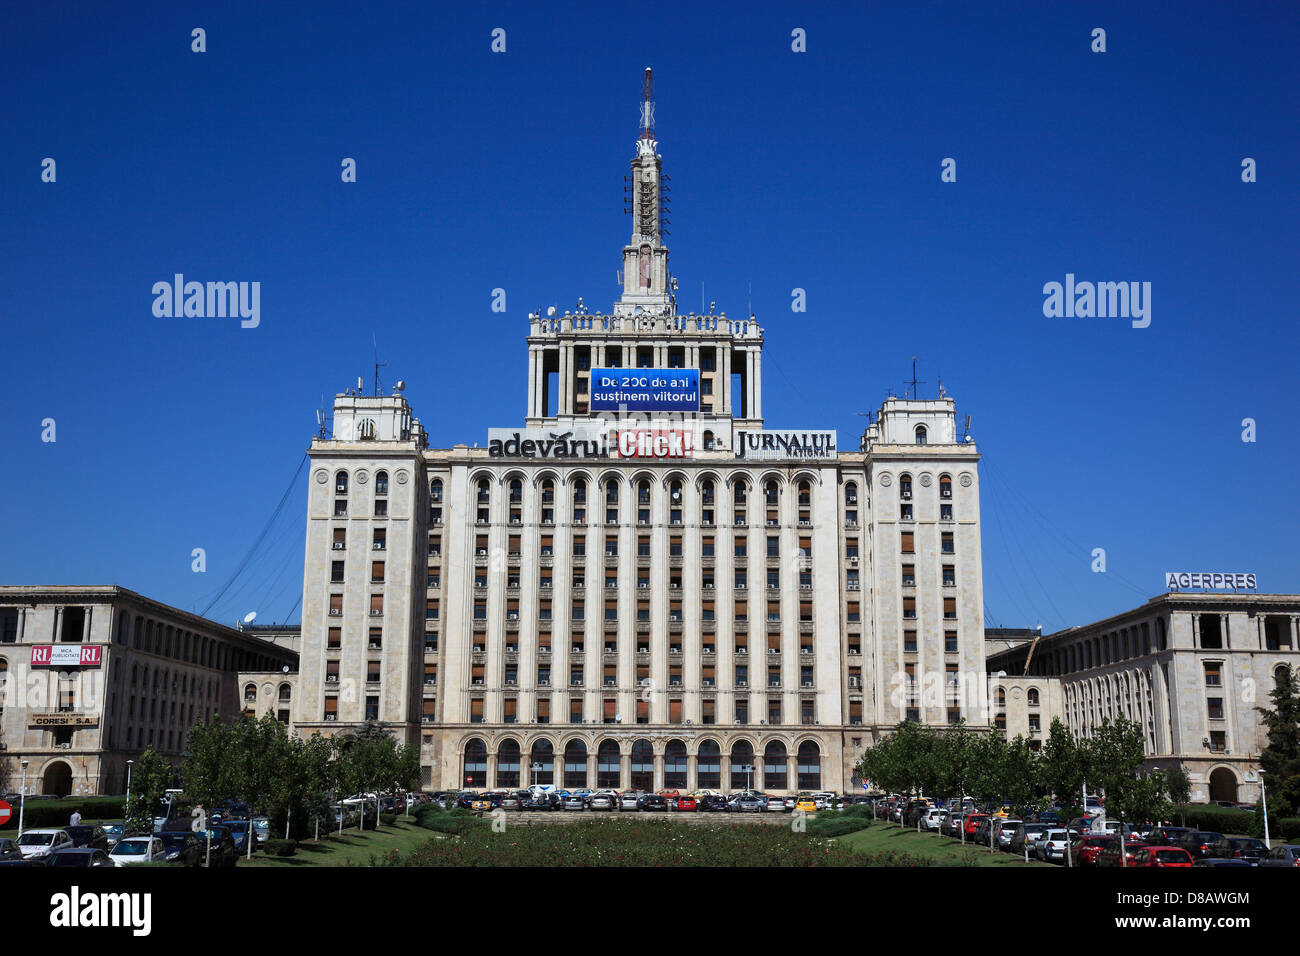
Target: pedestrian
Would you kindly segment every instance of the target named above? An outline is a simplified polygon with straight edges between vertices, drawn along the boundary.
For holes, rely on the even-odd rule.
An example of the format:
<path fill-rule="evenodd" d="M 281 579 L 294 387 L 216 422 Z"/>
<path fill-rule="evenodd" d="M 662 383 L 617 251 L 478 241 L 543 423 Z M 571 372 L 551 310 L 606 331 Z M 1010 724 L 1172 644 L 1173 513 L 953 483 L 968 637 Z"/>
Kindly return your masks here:
<path fill-rule="evenodd" d="M 74 809 L 70 818 L 70 826 L 76 826 L 80 824 L 82 817 L 78 810 Z"/>

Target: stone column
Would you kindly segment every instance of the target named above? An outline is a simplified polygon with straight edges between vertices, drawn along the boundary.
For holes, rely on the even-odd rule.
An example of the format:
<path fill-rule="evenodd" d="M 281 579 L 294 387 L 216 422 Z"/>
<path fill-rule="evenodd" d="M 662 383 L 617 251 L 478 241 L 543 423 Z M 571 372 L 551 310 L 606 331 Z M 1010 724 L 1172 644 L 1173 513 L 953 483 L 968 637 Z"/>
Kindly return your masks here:
<path fill-rule="evenodd" d="M 754 383 L 753 387 L 754 405 L 754 410 L 751 418 L 762 418 L 762 404 L 761 400 L 762 394 L 761 369 L 761 364 L 762 352 L 756 349 L 753 353 L 754 357 Z"/>
<path fill-rule="evenodd" d="M 84 615 L 82 642 L 87 643 L 91 642 L 92 626 L 93 607 L 86 607 Z"/>
<path fill-rule="evenodd" d="M 653 754 L 653 773 L 652 792 L 656 792 L 664 788 L 665 771 L 664 762 L 664 755 L 661 751 Z"/>

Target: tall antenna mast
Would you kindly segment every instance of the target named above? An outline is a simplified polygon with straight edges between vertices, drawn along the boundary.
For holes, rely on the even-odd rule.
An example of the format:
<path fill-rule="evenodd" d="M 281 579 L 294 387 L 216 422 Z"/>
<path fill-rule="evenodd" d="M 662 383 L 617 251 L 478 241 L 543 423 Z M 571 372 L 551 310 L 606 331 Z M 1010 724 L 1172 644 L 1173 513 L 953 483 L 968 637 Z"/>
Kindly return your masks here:
<path fill-rule="evenodd" d="M 925 382 L 916 380 L 916 365 L 917 357 L 912 355 L 912 379 L 910 383 L 910 395 L 913 400 L 918 399 L 916 386 L 919 384 L 925 384 Z"/>
<path fill-rule="evenodd" d="M 380 363 L 377 354 L 377 341 L 374 333 L 372 331 L 372 343 L 374 354 L 374 396 L 379 398 L 380 392 L 379 369 L 387 366 L 387 362 Z"/>
<path fill-rule="evenodd" d="M 654 119 L 653 83 L 651 67 L 646 67 L 643 82 L 643 101 L 641 107 L 641 122 L 642 128 L 641 139 L 648 140 L 653 139 Z"/>

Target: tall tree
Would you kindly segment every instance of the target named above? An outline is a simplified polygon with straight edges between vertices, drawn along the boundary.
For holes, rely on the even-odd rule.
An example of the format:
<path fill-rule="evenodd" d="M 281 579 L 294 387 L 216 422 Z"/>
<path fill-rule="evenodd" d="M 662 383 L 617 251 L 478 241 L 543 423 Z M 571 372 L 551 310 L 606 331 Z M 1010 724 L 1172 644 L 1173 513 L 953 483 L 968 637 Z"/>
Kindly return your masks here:
<path fill-rule="evenodd" d="M 1270 815 L 1287 816 L 1300 812 L 1300 683 L 1293 668 L 1284 665 L 1278 669 L 1270 696 L 1272 708 L 1256 707 L 1266 731 L 1267 744 L 1260 755 L 1260 766 L 1265 772 L 1265 781 L 1270 809 Z"/>
<path fill-rule="evenodd" d="M 1169 798 L 1178 808 L 1180 815 L 1180 822 L 1181 826 L 1186 826 L 1186 805 L 1191 801 L 1191 787 L 1190 780 L 1184 768 L 1180 764 L 1167 769 L 1164 773 L 1165 784 Z"/>
<path fill-rule="evenodd" d="M 173 766 L 150 746 L 146 748 L 135 761 L 131 772 L 130 797 L 126 804 L 124 829 L 127 834 L 152 834 L 154 815 L 159 808 L 166 789 L 172 785 L 174 774 Z"/>

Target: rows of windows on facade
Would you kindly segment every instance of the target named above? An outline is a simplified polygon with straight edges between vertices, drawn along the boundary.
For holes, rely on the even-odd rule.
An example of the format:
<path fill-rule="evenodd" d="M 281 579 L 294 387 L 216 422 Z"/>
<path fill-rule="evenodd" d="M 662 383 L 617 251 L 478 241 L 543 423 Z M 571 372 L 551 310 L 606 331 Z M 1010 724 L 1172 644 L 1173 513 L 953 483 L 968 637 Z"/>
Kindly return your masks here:
<path fill-rule="evenodd" d="M 720 546 L 730 547 L 732 558 L 748 561 L 752 544 L 763 549 L 762 587 L 751 588 L 751 567 L 735 567 L 731 577 L 733 689 L 748 689 L 753 676 L 772 689 L 782 688 L 780 595 L 782 574 L 780 534 L 766 534 L 749 524 L 752 492 L 743 479 L 723 491 L 710 479 L 700 482 L 698 508 L 689 533 L 697 534 L 700 558 L 702 658 L 698 685 L 706 690 L 718 686 L 715 634 L 722 591 L 711 562 Z M 586 479 L 571 482 L 567 527 L 589 529 L 594 515 L 602 516 L 606 531 L 574 530 L 569 536 L 572 558 L 584 563 L 569 570 L 568 621 L 585 622 L 588 610 L 587 556 L 590 536 L 605 558 L 600 583 L 591 587 L 592 603 L 610 632 L 603 636 L 600 687 L 619 687 L 618 591 L 621 579 L 648 595 L 651 589 L 652 535 L 637 534 L 633 562 L 620 562 L 619 530 L 625 517 L 643 529 L 661 522 L 684 530 L 668 537 L 669 688 L 682 687 L 682 564 L 687 523 L 680 480 L 668 482 L 666 508 L 655 514 L 650 481 L 638 481 L 626 501 L 620 481 L 609 479 L 597 495 L 590 494 Z M 585 662 L 552 653 L 557 609 L 549 595 L 554 589 L 555 535 L 541 533 L 534 558 L 538 626 L 533 666 L 536 688 L 588 686 Z M 425 654 L 436 658 L 441 608 L 443 481 L 436 477 L 430 481 Z M 484 686 L 495 663 L 487 659 L 486 628 L 490 588 L 488 534 L 474 537 L 472 686 Z M 505 687 L 519 686 L 521 665 L 517 637 L 520 606 L 522 535 L 507 538 L 504 613 L 507 631 L 501 677 Z M 813 561 L 811 536 L 799 538 L 799 653 L 810 660 L 799 669 L 799 687 L 813 689 Z M 943 618 L 955 628 L 944 632 L 944 654 L 958 653 L 955 546 L 952 531 L 940 532 L 941 572 Z M 845 608 L 848 688 L 862 688 L 861 653 L 861 602 L 850 599 Z M 635 686 L 649 682 L 651 597 L 636 598 Z M 754 668 L 750 656 L 751 590 L 767 589 L 766 606 L 760 596 L 758 611 L 773 628 L 766 636 L 767 663 Z M 543 529 L 556 527 L 556 484 L 548 477 L 539 482 L 530 509 Z M 861 591 L 859 542 L 855 536 L 844 539 L 843 590 L 852 596 Z M 763 487 L 755 505 L 767 528 L 781 525 L 781 489 L 774 480 Z M 901 563 L 902 613 L 905 624 L 917 619 L 916 563 Z M 525 483 L 516 477 L 506 484 L 506 525 L 518 528 L 523 523 Z M 492 484 L 484 478 L 475 487 L 475 525 L 484 530 L 491 524 Z M 798 528 L 813 527 L 811 486 L 804 480 L 794 488 Z M 858 528 L 858 486 L 848 481 L 843 487 L 843 524 L 848 531 Z M 905 523 L 913 520 L 913 484 L 906 472 L 898 480 L 898 518 Z M 952 477 L 944 473 L 936 483 L 940 521 L 953 521 Z M 349 513 L 349 474 L 342 469 L 334 475 L 335 516 Z M 374 516 L 387 515 L 387 472 L 375 475 Z M 582 628 L 569 635 L 569 656 L 586 655 L 587 635 Z M 763 723 L 783 724 L 781 698 L 768 700 Z M 567 719 L 576 724 L 587 720 L 582 696 L 570 699 Z M 383 585 L 386 561 L 376 556 L 370 563 L 370 584 Z M 913 657 L 918 653 L 917 630 L 904 627 L 903 653 Z M 799 723 L 816 724 L 815 700 L 800 701 Z M 915 555 L 914 531 L 902 530 L 898 549 L 903 556 Z M 423 685 L 436 689 L 438 665 L 433 658 L 424 663 Z M 539 699 L 532 721 L 551 723 L 551 700 Z M 369 595 L 371 616 L 383 616 L 383 589 L 375 587 Z M 386 528 L 372 528 L 371 549 L 378 554 L 386 549 Z M 518 700 L 504 700 L 503 722 L 519 722 Z M 470 699 L 470 722 L 484 722 L 484 698 Z M 367 662 L 367 684 L 380 683 L 381 661 L 374 657 Z M 750 723 L 749 700 L 735 700 L 735 722 Z M 383 628 L 371 627 L 367 650 L 383 651 Z M 343 616 L 343 593 L 334 591 L 329 598 L 329 616 Z M 716 701 L 702 701 L 701 723 L 716 723 Z M 330 583 L 345 584 L 345 561 L 332 561 Z M 326 649 L 342 648 L 342 627 L 330 626 Z M 347 528 L 333 528 L 333 549 L 347 550 Z M 324 719 L 337 719 L 338 698 L 326 695 Z M 326 661 L 326 683 L 339 681 L 340 661 Z M 635 723 L 650 722 L 650 704 L 637 701 Z M 681 722 L 681 699 L 669 700 L 668 721 Z M 849 724 L 862 724 L 862 702 L 850 702 Z M 602 701 L 602 722 L 615 722 L 615 701 Z M 719 508 L 729 505 L 732 528 L 718 527 Z M 377 718 L 379 697 L 366 698 L 366 718 Z M 433 721 L 437 699 L 425 698 L 423 720 Z M 915 661 L 903 665 L 909 686 L 917 687 Z M 957 661 L 946 663 L 949 684 L 956 686 Z M 949 707 L 949 720 L 960 720 L 960 709 Z M 918 429 L 917 443 L 925 442 L 924 427 Z"/>

